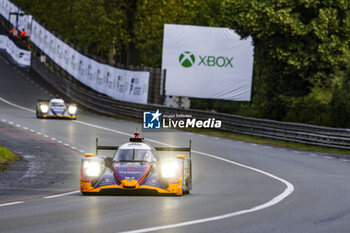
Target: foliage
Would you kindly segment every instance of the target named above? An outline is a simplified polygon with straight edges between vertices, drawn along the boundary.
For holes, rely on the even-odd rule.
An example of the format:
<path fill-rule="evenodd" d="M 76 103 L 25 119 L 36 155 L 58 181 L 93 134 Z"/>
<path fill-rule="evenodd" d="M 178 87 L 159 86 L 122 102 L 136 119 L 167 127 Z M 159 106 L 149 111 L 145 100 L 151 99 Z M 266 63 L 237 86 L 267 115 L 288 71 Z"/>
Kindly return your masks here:
<path fill-rule="evenodd" d="M 298 97 L 290 98 L 289 110 L 283 120 L 288 121 L 293 121 L 303 123 L 308 123 L 316 125 L 328 125 L 330 121 L 331 117 L 329 106 L 330 101 L 332 97 L 332 93 L 331 93 L 330 89 L 325 90 L 318 87 L 314 87 L 309 94 L 303 97 Z"/>
<path fill-rule="evenodd" d="M 330 125 L 336 127 L 350 127 L 350 57 L 347 55 L 348 60 L 346 70 L 341 72 L 336 76 L 341 77 L 335 80 L 335 86 L 333 92 L 332 98 L 330 102 L 331 120 Z"/>
<path fill-rule="evenodd" d="M 7 167 L 6 163 L 9 163 L 7 162 L 18 160 L 18 158 L 8 149 L 4 147 L 0 146 L 0 172 L 5 171 Z"/>
<path fill-rule="evenodd" d="M 344 55 L 349 51 L 350 39 L 350 2 L 342 0 L 300 0 L 296 1 L 284 0 L 162 0 L 156 1 L 142 0 L 74 0 L 68 1 L 52 0 L 48 1 L 32 0 L 11 0 L 17 5 L 29 12 L 49 29 L 66 40 L 83 49 L 84 52 L 118 63 L 156 67 L 161 67 L 163 28 L 165 23 L 186 24 L 208 26 L 220 26 L 232 28 L 243 37 L 252 36 L 254 45 L 254 63 L 252 101 L 248 103 L 213 100 L 192 99 L 192 104 L 194 108 L 265 118 L 344 127 L 349 126 L 350 104 L 350 69 L 344 72 L 337 72 L 345 69 L 345 64 L 350 62 Z"/>
<path fill-rule="evenodd" d="M 253 99 L 254 107 L 258 109 L 259 116 L 281 120 L 289 111 L 289 98 L 307 97 L 314 87 L 329 88 L 331 81 L 331 76 L 337 70 L 343 68 L 345 63 L 344 54 L 349 48 L 350 16 L 350 7 L 347 1 L 328 0 L 324 1 L 318 0 L 302 0 L 298 1 L 280 0 L 226 0 L 223 5 L 223 23 L 227 26 L 234 28 L 242 37 L 252 36 L 255 47 L 255 61 Z"/>
<path fill-rule="evenodd" d="M 164 23 L 193 24 L 215 26 L 216 17 L 219 13 L 221 4 L 219 0 L 201 0 L 193 1 L 189 0 L 149 1 L 125 0 L 80 0 L 66 1 L 54 0 L 46 1 L 34 0 L 30 1 L 22 0 L 12 0 L 15 4 L 20 6 L 24 10 L 29 12 L 37 19 L 44 24 L 47 29 L 54 32 L 83 50 L 87 53 L 93 54 L 105 59 L 113 60 L 113 54 L 115 62 L 127 64 L 152 66 L 153 67 L 160 67 L 163 32 Z"/>
<path fill-rule="evenodd" d="M 13 2 L 18 5 L 24 10 L 29 12 L 38 20 L 43 23 L 48 30 L 52 31 L 87 52 L 98 56 L 102 58 L 107 59 L 111 49 L 115 49 L 118 56 L 123 48 L 127 45 L 130 40 L 130 36 L 127 31 L 127 11 L 131 1 L 84 0 L 64 1 L 56 0 L 44 1 L 34 0 L 30 1 L 22 0 L 14 0 Z"/>
<path fill-rule="evenodd" d="M 215 26 L 215 11 L 219 14 L 220 8 L 220 0 L 211 0 L 207 1 L 203 0 L 192 1 L 188 0 L 170 0 L 166 1 L 138 1 L 135 25 L 134 30 L 134 43 L 136 44 L 136 48 L 140 51 L 141 65 L 157 67 L 160 67 L 161 61 L 161 54 L 164 24 L 185 24 Z"/>

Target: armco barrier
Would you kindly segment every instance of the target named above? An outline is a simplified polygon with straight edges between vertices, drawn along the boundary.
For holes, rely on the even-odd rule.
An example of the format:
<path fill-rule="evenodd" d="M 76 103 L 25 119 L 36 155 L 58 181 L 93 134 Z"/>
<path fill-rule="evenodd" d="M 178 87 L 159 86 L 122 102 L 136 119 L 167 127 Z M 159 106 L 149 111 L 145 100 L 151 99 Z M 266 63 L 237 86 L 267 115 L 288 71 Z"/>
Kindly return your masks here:
<path fill-rule="evenodd" d="M 350 129 L 344 129 L 323 127 L 304 124 L 292 123 L 261 119 L 251 118 L 234 115 L 219 113 L 208 112 L 199 110 L 187 110 L 165 107 L 160 105 L 150 104 L 146 105 L 119 101 L 102 94 L 98 93 L 74 80 L 55 64 L 51 60 L 51 66 L 55 71 L 39 61 L 38 57 L 32 54 L 31 59 L 32 68 L 44 78 L 48 82 L 60 92 L 75 101 L 82 106 L 91 110 L 108 115 L 122 115 L 141 119 L 143 111 L 159 109 L 163 113 L 171 114 L 172 113 L 189 114 L 198 119 L 215 118 L 222 121 L 222 126 L 221 130 L 231 132 L 274 139 L 320 146 L 343 149 L 350 149 Z M 149 68 L 154 81 L 150 82 L 150 90 L 149 99 L 154 103 L 163 103 L 162 96 L 164 84 L 160 78 L 162 75 L 159 69 L 155 69 Z M 0 15 L 0 22 L 8 31 L 11 25 L 4 17 Z M 44 54 L 39 49 L 33 46 L 33 52 L 37 54 Z M 144 68 L 135 67 L 131 70 L 139 70 Z M 64 79 L 61 75 L 65 76 Z"/>
<path fill-rule="evenodd" d="M 230 132 L 286 141 L 293 142 L 298 142 L 311 145 L 342 149 L 350 149 L 350 130 L 309 125 L 305 124 L 282 122 L 270 120 L 251 118 L 234 115 L 196 110 L 187 110 L 148 104 L 149 105 L 118 101 L 113 99 L 105 95 L 98 93 L 87 87 L 77 82 L 73 82 L 65 79 L 44 64 L 40 62 L 36 56 L 32 56 L 32 68 L 44 78 L 48 82 L 63 94 L 75 101 L 82 106 L 91 110 L 111 116 L 116 115 L 121 115 L 141 119 L 144 111 L 154 110 L 159 109 L 161 113 L 172 114 L 189 114 L 198 119 L 203 119 L 214 118 L 222 121 L 222 126 L 221 130 Z"/>

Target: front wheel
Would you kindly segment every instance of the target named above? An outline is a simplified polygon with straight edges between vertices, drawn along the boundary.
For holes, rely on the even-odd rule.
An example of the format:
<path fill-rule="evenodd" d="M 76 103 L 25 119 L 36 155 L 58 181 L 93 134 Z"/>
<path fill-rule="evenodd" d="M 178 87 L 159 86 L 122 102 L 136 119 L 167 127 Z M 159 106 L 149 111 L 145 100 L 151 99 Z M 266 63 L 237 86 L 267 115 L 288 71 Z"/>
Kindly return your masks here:
<path fill-rule="evenodd" d="M 190 191 L 188 190 L 184 191 L 183 190 L 183 195 L 188 194 L 190 194 Z"/>
<path fill-rule="evenodd" d="M 188 183 L 185 179 L 185 167 L 183 162 L 183 167 L 182 182 L 182 195 L 189 194 L 190 192 L 191 191 L 187 188 L 189 188 L 187 183 Z M 188 189 L 185 189 L 186 188 Z"/>

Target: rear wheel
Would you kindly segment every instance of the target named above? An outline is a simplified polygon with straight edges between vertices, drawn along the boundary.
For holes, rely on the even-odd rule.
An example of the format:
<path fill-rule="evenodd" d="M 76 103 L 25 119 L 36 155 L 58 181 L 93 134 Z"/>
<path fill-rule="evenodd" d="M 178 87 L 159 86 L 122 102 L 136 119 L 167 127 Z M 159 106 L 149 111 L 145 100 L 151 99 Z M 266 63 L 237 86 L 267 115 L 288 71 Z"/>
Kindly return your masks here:
<path fill-rule="evenodd" d="M 36 112 L 36 118 L 41 118 L 39 113 L 37 109 Z"/>

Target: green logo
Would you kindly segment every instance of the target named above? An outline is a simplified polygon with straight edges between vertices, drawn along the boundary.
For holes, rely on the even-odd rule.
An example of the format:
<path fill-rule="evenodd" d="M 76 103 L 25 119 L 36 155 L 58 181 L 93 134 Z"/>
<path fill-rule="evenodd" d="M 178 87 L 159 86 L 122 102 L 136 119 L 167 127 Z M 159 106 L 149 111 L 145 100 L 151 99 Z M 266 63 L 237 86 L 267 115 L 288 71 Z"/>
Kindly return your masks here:
<path fill-rule="evenodd" d="M 179 58 L 179 61 L 181 65 L 182 66 L 186 68 L 192 67 L 192 66 L 195 62 L 195 57 L 191 52 L 187 51 L 183 53 L 182 53 Z"/>

